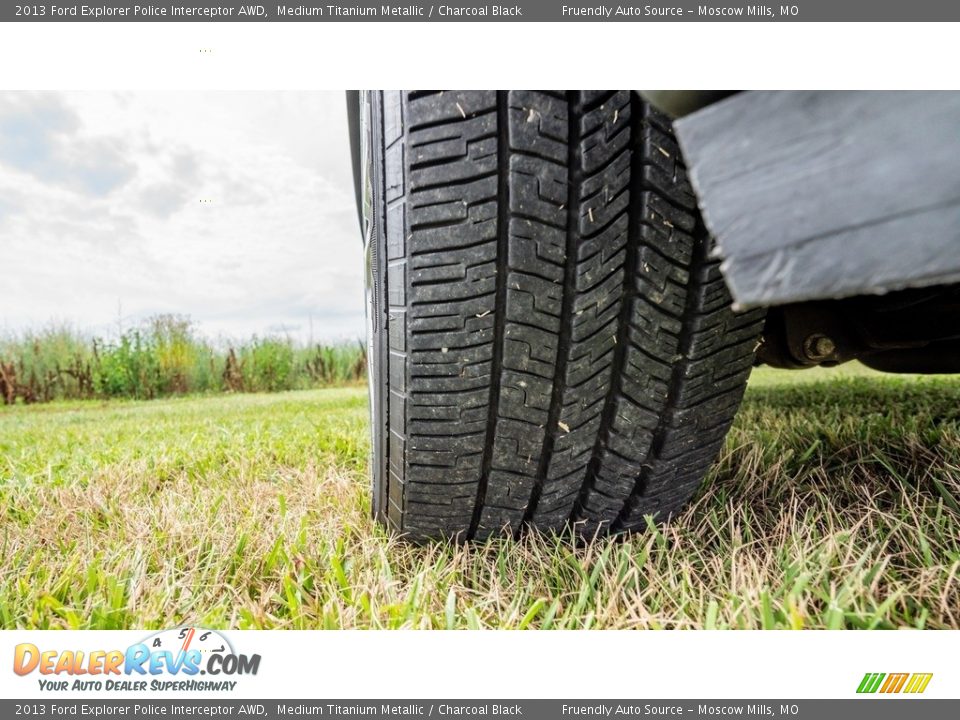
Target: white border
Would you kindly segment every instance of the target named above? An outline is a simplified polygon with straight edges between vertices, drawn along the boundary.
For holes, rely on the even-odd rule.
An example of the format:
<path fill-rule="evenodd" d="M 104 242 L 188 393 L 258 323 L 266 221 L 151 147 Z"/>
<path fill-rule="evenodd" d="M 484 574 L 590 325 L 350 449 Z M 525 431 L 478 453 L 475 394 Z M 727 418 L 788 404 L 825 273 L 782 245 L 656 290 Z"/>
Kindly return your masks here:
<path fill-rule="evenodd" d="M 258 676 L 243 678 L 234 693 L 164 695 L 209 699 L 227 698 L 516 699 L 655 699 L 815 699 L 853 698 L 865 672 L 931 672 L 935 674 L 923 696 L 883 696 L 887 698 L 960 698 L 956 653 L 960 631 L 473 631 L 226 631 L 237 653 L 262 655 Z M 43 649 L 121 650 L 143 639 L 146 631 L 10 631 L 0 634 L 0 696 L 69 699 L 119 696 L 105 693 L 42 694 L 38 688 L 38 673 L 18 678 L 11 672 L 15 644 L 28 641 Z"/>
<path fill-rule="evenodd" d="M 654 89 L 855 89 L 957 89 L 960 85 L 957 67 L 955 23 L 508 23 L 157 23 L 0 23 L 0 89 L 340 89 L 364 87 L 456 86 L 466 88 L 513 88 L 554 84 L 573 87 L 618 86 Z"/>

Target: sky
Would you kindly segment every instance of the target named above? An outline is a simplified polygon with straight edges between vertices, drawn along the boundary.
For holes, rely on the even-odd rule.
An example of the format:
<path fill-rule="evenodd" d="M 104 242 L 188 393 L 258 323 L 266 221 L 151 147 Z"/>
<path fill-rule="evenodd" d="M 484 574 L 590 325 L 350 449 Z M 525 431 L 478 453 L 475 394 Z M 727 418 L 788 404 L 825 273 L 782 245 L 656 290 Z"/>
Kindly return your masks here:
<path fill-rule="evenodd" d="M 343 92 L 42 93 L 0 92 L 0 334 L 64 323 L 93 334 L 108 334 L 159 313 L 189 315 L 203 335 L 230 339 L 279 334 L 302 340 L 354 340 L 364 334 L 361 243 L 353 190 Z"/>

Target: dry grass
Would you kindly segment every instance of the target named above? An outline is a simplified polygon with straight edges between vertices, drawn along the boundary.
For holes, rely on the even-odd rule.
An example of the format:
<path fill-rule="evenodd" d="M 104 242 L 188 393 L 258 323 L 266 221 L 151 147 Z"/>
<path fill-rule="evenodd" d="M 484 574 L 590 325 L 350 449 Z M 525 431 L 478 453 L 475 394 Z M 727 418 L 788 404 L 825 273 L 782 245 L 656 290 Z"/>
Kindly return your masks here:
<path fill-rule="evenodd" d="M 234 628 L 403 627 L 613 628 L 786 627 L 960 627 L 960 382 L 821 375 L 799 376 L 760 370 L 713 476 L 695 504 L 672 524 L 630 537 L 604 540 L 576 549 L 563 539 L 531 535 L 520 541 L 497 540 L 475 547 L 412 547 L 391 537 L 368 521 L 366 403 L 362 389 L 144 402 L 76 403 L 0 410 L 0 627 L 156 628 L 185 623 Z"/>

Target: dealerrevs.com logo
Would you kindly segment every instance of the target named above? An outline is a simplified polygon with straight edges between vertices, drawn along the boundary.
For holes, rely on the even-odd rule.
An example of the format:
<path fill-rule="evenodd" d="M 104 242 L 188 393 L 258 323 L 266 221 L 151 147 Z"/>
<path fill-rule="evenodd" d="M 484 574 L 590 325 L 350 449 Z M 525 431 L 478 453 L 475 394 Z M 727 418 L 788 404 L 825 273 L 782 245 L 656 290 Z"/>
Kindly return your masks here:
<path fill-rule="evenodd" d="M 237 684 L 236 676 L 257 675 L 262 656 L 237 653 L 228 639 L 222 633 L 195 627 L 183 627 L 159 632 L 122 650 L 107 650 L 43 649 L 31 643 L 22 643 L 15 646 L 13 669 L 18 676 L 30 676 L 36 674 L 40 689 L 46 691 L 112 691 L 125 692 L 162 691 L 233 691 Z"/>

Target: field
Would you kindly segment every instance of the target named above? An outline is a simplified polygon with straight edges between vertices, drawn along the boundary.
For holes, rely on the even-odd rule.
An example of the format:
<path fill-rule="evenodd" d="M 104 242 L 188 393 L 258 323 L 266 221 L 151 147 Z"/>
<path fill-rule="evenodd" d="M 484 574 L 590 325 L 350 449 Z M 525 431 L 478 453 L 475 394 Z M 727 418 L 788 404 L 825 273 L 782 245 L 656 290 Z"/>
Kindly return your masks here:
<path fill-rule="evenodd" d="M 40 330 L 0 334 L 0 405 L 47 403 L 57 400 L 152 399 L 180 395 L 214 394 L 222 392 L 272 392 L 315 388 L 362 382 L 366 375 L 366 353 L 364 343 L 301 343 L 284 336 L 254 337 L 243 340 L 219 338 L 216 342 L 200 335 L 188 316 L 158 315 L 105 338 L 86 334 L 70 326 L 51 325 Z"/>
<path fill-rule="evenodd" d="M 409 546 L 369 521 L 366 392 L 362 387 L 143 401 L 80 401 L 0 408 L 0 626 L 7 628 L 161 628 L 189 622 L 216 628 L 901 628 L 960 628 L 960 381 L 880 377 L 856 369 L 802 374 L 758 370 L 722 456 L 693 507 L 669 524 L 628 538 L 604 539 L 582 547 L 536 534 L 474 546 Z"/>

